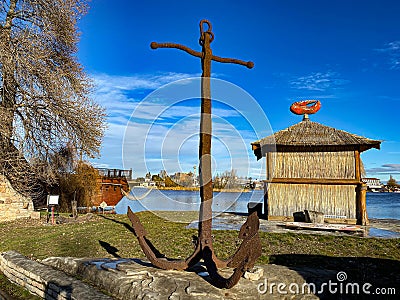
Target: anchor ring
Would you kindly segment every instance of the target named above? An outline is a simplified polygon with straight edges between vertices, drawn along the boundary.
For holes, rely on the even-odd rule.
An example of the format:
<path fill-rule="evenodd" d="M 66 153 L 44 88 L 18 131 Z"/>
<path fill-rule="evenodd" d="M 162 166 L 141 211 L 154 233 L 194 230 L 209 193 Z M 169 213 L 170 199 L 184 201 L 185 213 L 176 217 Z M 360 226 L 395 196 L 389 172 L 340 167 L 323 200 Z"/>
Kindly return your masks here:
<path fill-rule="evenodd" d="M 202 20 L 201 20 L 199 25 L 200 27 L 200 37 L 199 41 L 200 45 L 203 45 L 204 41 L 204 34 L 207 33 L 210 35 L 210 44 L 214 39 L 214 35 L 212 31 L 212 26 L 209 20 L 204 19 Z M 206 23 L 208 27 L 206 31 L 204 31 L 204 23 Z"/>

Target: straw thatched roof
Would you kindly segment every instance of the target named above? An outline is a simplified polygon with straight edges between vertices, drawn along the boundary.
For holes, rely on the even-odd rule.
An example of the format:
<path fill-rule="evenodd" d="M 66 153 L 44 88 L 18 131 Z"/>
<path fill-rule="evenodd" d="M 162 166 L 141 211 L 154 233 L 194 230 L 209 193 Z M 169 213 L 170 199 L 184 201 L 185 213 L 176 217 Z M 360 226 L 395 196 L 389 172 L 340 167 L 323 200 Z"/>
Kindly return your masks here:
<path fill-rule="evenodd" d="M 333 151 L 353 151 L 357 150 L 361 152 L 373 148 L 380 149 L 381 140 L 373 140 L 330 127 L 305 119 L 296 124 L 257 141 L 251 143 L 255 156 L 259 159 L 267 152 L 284 152 Z"/>

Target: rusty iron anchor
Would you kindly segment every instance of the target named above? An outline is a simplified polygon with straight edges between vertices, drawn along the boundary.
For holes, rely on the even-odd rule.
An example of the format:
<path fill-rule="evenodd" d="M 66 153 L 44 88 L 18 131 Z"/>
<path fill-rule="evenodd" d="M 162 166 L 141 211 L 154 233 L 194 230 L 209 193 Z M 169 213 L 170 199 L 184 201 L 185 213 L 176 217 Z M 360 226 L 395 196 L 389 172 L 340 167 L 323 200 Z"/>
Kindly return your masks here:
<path fill-rule="evenodd" d="M 221 57 L 213 55 L 210 45 L 214 38 L 211 23 L 207 20 L 200 20 L 200 36 L 199 43 L 202 47 L 201 53 L 183 45 L 174 43 L 157 43 L 153 41 L 150 45 L 152 49 L 163 48 L 173 48 L 181 50 L 201 59 L 202 70 L 201 83 L 201 108 L 200 131 L 199 159 L 200 191 L 201 202 L 200 206 L 198 236 L 196 247 L 193 253 L 184 260 L 177 260 L 168 258 L 161 254 L 146 237 L 147 233 L 139 219 L 129 208 L 128 215 L 139 243 L 146 256 L 154 266 L 163 269 L 185 270 L 193 266 L 202 259 L 209 273 L 210 283 L 219 288 L 230 288 L 237 284 L 244 272 L 254 267 L 254 263 L 261 254 L 261 242 L 258 234 L 259 220 L 256 212 L 251 213 L 240 229 L 239 236 L 243 241 L 233 256 L 225 261 L 217 258 L 214 252 L 211 233 L 212 221 L 212 206 L 213 196 L 211 162 L 211 143 L 212 131 L 211 108 L 211 90 L 210 86 L 211 68 L 211 61 L 239 64 L 251 68 L 255 65 L 250 61 L 246 62 L 238 59 Z M 218 273 L 218 268 L 230 267 L 234 268 L 234 272 L 229 278 L 225 278 Z M 205 30 L 205 23 L 209 27 Z"/>

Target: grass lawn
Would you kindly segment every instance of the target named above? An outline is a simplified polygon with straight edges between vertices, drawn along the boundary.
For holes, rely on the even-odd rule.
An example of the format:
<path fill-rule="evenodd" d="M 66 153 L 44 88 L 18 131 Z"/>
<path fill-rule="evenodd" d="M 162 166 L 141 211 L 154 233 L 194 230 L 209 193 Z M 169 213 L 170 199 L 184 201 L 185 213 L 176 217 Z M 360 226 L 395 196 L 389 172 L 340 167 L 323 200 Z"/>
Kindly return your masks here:
<path fill-rule="evenodd" d="M 109 215 L 95 215 L 89 221 L 56 225 L 43 224 L 43 220 L 19 220 L 0 224 L 0 252 L 15 250 L 32 259 L 41 259 L 51 256 L 96 257 L 130 257 L 145 258 L 137 241 L 131 230 L 131 225 L 128 218 L 124 215 Z M 369 278 L 371 272 L 378 276 L 392 277 L 396 284 L 400 270 L 400 239 L 383 239 L 346 236 L 314 235 L 295 233 L 270 233 L 260 232 L 263 249 L 262 255 L 258 260 L 257 264 L 266 264 L 271 263 L 284 265 L 292 268 L 311 267 L 345 271 L 358 278 Z M 192 236 L 197 234 L 197 230 L 184 228 L 190 220 L 197 220 L 197 212 L 166 212 L 169 220 L 186 218 L 187 223 L 178 223 L 172 222 L 148 212 L 142 212 L 137 214 L 147 231 L 148 237 L 159 251 L 173 258 L 185 258 L 191 254 L 194 248 L 192 242 Z M 213 231 L 215 251 L 220 258 L 226 258 L 233 254 L 241 242 L 237 237 L 238 231 Z M 0 289 L 6 290 L 7 286 L 5 278 L 0 277 Z"/>

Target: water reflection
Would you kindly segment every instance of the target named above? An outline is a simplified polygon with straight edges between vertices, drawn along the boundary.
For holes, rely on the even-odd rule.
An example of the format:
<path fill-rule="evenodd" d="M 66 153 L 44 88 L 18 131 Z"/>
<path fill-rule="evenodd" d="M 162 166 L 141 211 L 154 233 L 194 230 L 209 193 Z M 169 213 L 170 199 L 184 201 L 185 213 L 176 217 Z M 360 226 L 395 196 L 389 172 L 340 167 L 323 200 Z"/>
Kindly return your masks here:
<path fill-rule="evenodd" d="M 372 227 L 368 229 L 367 230 L 367 236 L 371 237 L 388 238 L 400 238 L 400 233 L 388 230 L 378 228 L 374 228 Z"/>
<path fill-rule="evenodd" d="M 153 211 L 198 211 L 200 206 L 200 196 L 198 191 L 184 191 L 162 190 L 154 189 L 151 193 L 142 200 L 138 201 L 132 201 L 124 197 L 117 205 L 115 209 L 117 214 L 126 214 L 128 206 L 135 212 L 148 210 Z M 214 198 L 212 207 L 214 212 L 230 212 L 243 213 L 247 212 L 247 204 L 250 202 L 263 202 L 263 190 L 257 190 L 252 192 L 235 193 L 227 192 L 214 193 Z M 384 219 L 388 218 L 400 220 L 400 193 L 367 193 L 367 210 L 369 218 Z M 133 195 L 139 197 L 147 192 L 147 188 L 133 188 L 131 192 Z"/>
<path fill-rule="evenodd" d="M 184 191 L 162 190 L 154 189 L 149 195 L 142 200 L 138 201 L 134 201 L 130 200 L 125 197 L 118 203 L 115 209 L 117 214 L 126 214 L 129 206 L 133 212 L 138 212 L 147 210 L 152 211 L 198 211 L 200 206 L 200 196 L 198 191 Z M 214 196 L 212 208 L 214 212 L 247 212 L 247 204 L 250 202 L 263 202 L 263 191 L 258 190 L 251 192 L 245 192 L 241 193 L 237 192 L 224 192 L 214 193 Z M 134 188 L 131 192 L 134 196 L 139 197 L 145 193 L 146 193 L 147 189 L 141 188 Z"/>

